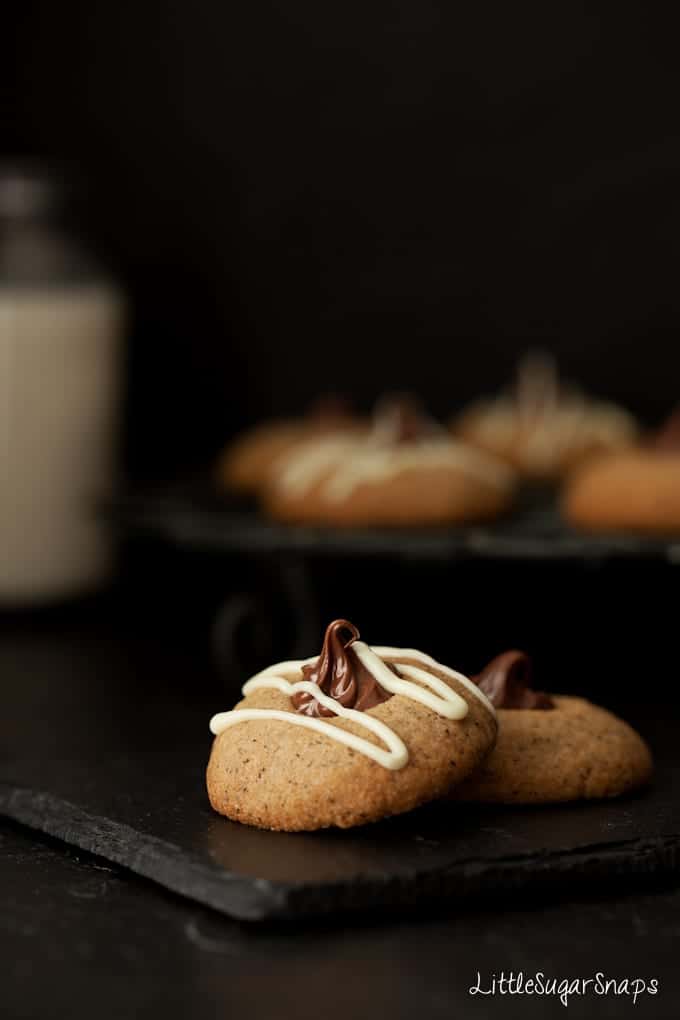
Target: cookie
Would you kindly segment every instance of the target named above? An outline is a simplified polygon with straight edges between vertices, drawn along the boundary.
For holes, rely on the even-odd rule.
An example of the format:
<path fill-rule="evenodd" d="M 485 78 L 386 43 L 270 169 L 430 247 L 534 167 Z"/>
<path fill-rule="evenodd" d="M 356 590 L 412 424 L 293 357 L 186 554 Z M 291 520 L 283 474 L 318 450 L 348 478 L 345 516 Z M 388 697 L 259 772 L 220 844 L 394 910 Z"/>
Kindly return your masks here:
<path fill-rule="evenodd" d="M 348 828 L 404 812 L 441 796 L 473 772 L 492 748 L 496 734 L 495 711 L 484 694 L 469 679 L 417 650 L 367 646 L 354 626 L 345 620 L 336 620 L 327 627 L 321 654 L 310 659 L 276 664 L 253 677 L 243 688 L 244 697 L 232 711 L 215 715 L 210 724 L 215 737 L 207 771 L 207 789 L 212 808 L 233 820 L 261 828 L 288 831 L 308 831 L 333 826 Z"/>
<path fill-rule="evenodd" d="M 252 494 L 257 492 L 268 476 L 271 469 L 276 460 L 308 436 L 308 431 L 302 423 L 295 421 L 276 421 L 271 423 L 263 423 L 235 439 L 221 454 L 216 470 L 216 481 L 220 487 L 244 494 Z"/>
<path fill-rule="evenodd" d="M 337 434 L 350 433 L 361 427 L 359 420 L 353 416 L 344 401 L 332 397 L 319 400 L 304 418 L 261 423 L 233 440 L 222 453 L 217 464 L 215 475 L 217 483 L 220 487 L 243 494 L 257 494 L 268 479 L 273 467 L 278 460 L 300 443 L 311 438 Z"/>
<path fill-rule="evenodd" d="M 562 510 L 567 520 L 577 528 L 588 530 L 623 530 L 653 534 L 680 534 L 680 415 L 677 411 L 659 432 L 646 444 L 634 450 L 603 458 L 576 473 L 563 493 Z"/>
<path fill-rule="evenodd" d="M 457 800 L 514 804 L 538 804 L 613 797 L 627 793 L 648 782 L 653 770 L 651 753 L 642 738 L 624 721 L 604 709 L 578 697 L 543 694 L 530 689 L 530 661 L 522 652 L 508 652 L 492 661 L 477 679 L 497 709 L 499 732 L 495 748 L 474 775 L 450 794 Z"/>
<path fill-rule="evenodd" d="M 403 398 L 378 407 L 370 434 L 361 437 L 335 436 L 303 443 L 280 461 L 263 496 L 264 507 L 271 516 L 286 522 L 352 527 L 361 526 L 418 526 L 451 524 L 495 518 L 512 504 L 516 475 L 495 458 L 455 441 Z"/>
<path fill-rule="evenodd" d="M 560 385 L 553 361 L 543 356 L 530 356 L 519 365 L 517 384 L 513 391 L 496 399 L 476 403 L 451 422 L 452 431 L 462 439 L 506 461 L 528 478 L 549 482 L 563 476 L 595 455 L 628 446 L 634 441 L 638 430 L 630 413 L 613 404 L 594 400 L 573 389 Z"/>

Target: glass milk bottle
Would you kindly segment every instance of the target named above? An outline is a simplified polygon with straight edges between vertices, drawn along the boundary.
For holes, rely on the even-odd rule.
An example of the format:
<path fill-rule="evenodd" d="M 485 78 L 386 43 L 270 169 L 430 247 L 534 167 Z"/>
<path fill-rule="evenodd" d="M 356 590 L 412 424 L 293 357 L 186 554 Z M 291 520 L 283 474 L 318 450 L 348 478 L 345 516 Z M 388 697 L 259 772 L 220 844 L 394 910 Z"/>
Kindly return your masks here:
<path fill-rule="evenodd" d="M 81 593 L 102 583 L 111 565 L 110 541 L 96 513 L 97 502 L 114 482 L 123 314 L 123 301 L 115 286 L 92 261 L 86 252 L 54 224 L 58 196 L 54 184 L 44 173 L 0 170 L 0 605 L 14 606 L 47 602 Z"/>

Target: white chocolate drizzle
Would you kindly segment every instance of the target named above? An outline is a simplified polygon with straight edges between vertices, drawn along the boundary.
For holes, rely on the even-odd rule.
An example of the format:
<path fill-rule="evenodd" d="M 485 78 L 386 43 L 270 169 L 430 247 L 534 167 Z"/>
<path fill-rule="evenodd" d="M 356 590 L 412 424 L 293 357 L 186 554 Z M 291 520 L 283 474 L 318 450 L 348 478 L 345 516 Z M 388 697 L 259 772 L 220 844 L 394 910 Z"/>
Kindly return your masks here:
<path fill-rule="evenodd" d="M 320 494 L 330 502 L 337 503 L 348 499 L 360 485 L 394 477 L 408 470 L 430 468 L 459 470 L 494 488 L 506 488 L 513 482 L 513 472 L 506 465 L 491 456 L 453 439 L 436 437 L 402 444 L 384 444 L 367 439 L 328 437 L 300 445 L 280 462 L 276 480 L 282 489 L 297 496 L 303 496 L 315 486 L 320 485 Z"/>
<path fill-rule="evenodd" d="M 337 717 L 350 720 L 370 731 L 387 746 L 387 750 L 374 743 L 327 720 L 283 710 L 243 708 L 217 714 L 210 720 L 210 729 L 216 736 L 233 725 L 249 720 L 272 719 L 313 730 L 349 747 L 390 770 L 399 770 L 407 764 L 409 755 L 406 745 L 392 729 L 370 713 L 347 708 L 324 693 L 317 684 L 299 679 L 303 667 L 318 661 L 316 656 L 308 659 L 282 662 L 265 669 L 246 682 L 242 689 L 244 696 L 260 689 L 271 688 L 292 696 L 303 691 L 310 694 Z M 384 689 L 424 705 L 439 715 L 454 720 L 460 720 L 468 714 L 469 704 L 442 679 L 404 659 L 415 660 L 425 666 L 434 667 L 469 690 L 495 718 L 495 710 L 487 698 L 470 679 L 416 650 L 391 648 L 372 648 L 357 639 L 351 646 L 364 667 L 370 671 Z M 385 663 L 390 662 L 399 669 L 397 676 Z"/>
<path fill-rule="evenodd" d="M 628 412 L 612 403 L 590 399 L 573 387 L 560 386 L 554 359 L 545 354 L 533 354 L 524 358 L 518 368 L 517 384 L 514 393 L 500 396 L 494 400 L 478 402 L 463 416 L 463 420 L 474 420 L 474 429 L 481 439 L 495 445 L 517 437 L 521 439 L 522 456 L 528 468 L 540 471 L 551 469 L 580 447 L 591 443 L 605 447 L 613 447 L 632 440 L 637 432 L 634 420 Z"/>

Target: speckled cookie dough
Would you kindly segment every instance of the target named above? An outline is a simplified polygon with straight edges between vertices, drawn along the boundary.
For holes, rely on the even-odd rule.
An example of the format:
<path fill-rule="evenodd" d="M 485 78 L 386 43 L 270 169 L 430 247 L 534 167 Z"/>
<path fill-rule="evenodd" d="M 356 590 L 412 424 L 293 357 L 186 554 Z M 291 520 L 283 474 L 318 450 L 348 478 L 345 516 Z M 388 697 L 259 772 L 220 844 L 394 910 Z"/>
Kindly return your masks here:
<path fill-rule="evenodd" d="M 496 747 L 473 776 L 450 793 L 453 798 L 459 800 L 513 804 L 534 804 L 614 797 L 631 791 L 650 781 L 653 769 L 651 754 L 645 742 L 627 723 L 604 709 L 578 697 L 548 695 L 530 690 L 527 657 L 518 652 L 509 652 L 490 663 L 478 679 L 497 708 L 499 731 Z"/>
<path fill-rule="evenodd" d="M 244 697 L 232 711 L 214 716 L 210 727 L 216 735 L 207 771 L 208 792 L 212 808 L 231 819 L 261 828 L 292 831 L 355 826 L 407 811 L 441 796 L 473 772 L 492 748 L 497 733 L 494 708 L 469 679 L 413 649 L 372 648 L 360 641 L 357 629 L 345 621 L 334 621 L 327 629 L 321 656 L 272 666 L 244 685 Z"/>

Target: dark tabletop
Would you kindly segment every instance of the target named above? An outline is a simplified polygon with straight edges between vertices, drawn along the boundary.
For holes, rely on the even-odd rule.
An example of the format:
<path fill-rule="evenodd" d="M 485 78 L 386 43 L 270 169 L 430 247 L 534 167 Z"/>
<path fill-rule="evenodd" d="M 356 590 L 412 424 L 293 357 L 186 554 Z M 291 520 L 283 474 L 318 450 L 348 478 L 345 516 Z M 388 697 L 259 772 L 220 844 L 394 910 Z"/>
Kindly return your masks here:
<path fill-rule="evenodd" d="M 570 996 L 569 1014 L 588 1017 L 652 1016 L 661 1018 L 678 1016 L 677 950 L 680 933 L 680 889 L 668 884 L 543 902 L 515 900 L 418 918 L 356 919 L 319 924 L 254 927 L 233 922 L 98 860 L 3 821 L 0 826 L 0 948 L 1 957 L 0 1012 L 6 1017 L 193 1017 L 230 1016 L 300 1018 L 381 1016 L 399 1018 L 564 1016 L 558 996 L 468 994 L 472 985 L 489 991 L 494 976 L 524 973 L 525 981 L 543 971 L 545 982 L 555 979 L 616 979 L 621 995 L 598 995 L 592 983 L 586 996 Z M 0 681 L 3 690 L 2 753 L 11 755 L 31 744 L 38 754 L 54 745 L 57 720 L 60 744 L 82 732 L 79 691 L 86 682 L 102 684 L 103 697 L 124 671 L 138 679 L 140 718 L 151 720 L 161 698 L 186 702 L 187 720 L 206 717 L 214 706 L 218 683 L 207 662 L 190 643 L 156 636 L 122 618 L 112 624 L 110 614 L 81 610 L 59 616 L 0 618 Z M 658 994 L 641 993 L 634 1007 L 621 982 L 658 980 Z M 117 721 L 103 722 L 103 735 Z"/>

